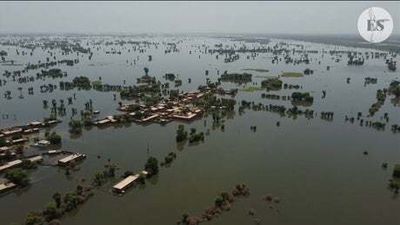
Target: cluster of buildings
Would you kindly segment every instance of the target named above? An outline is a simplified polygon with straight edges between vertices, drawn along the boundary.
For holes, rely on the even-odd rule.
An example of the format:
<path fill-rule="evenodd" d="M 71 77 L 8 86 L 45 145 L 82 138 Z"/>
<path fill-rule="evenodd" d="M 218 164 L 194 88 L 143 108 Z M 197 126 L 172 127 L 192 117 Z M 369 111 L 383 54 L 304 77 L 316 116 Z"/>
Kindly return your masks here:
<path fill-rule="evenodd" d="M 191 121 L 201 116 L 204 110 L 198 107 L 194 106 L 193 102 L 204 97 L 209 91 L 196 91 L 194 92 L 190 92 L 178 94 L 177 98 L 169 99 L 161 101 L 161 102 L 151 106 L 147 106 L 143 104 L 131 103 L 133 104 L 124 104 L 120 106 L 119 110 L 125 113 L 122 115 L 108 116 L 102 119 L 97 120 L 93 122 L 95 125 L 99 126 L 113 123 L 118 122 L 120 117 L 127 117 L 135 122 L 142 123 L 154 122 L 165 123 L 175 120 L 187 121 Z"/>
<path fill-rule="evenodd" d="M 31 122 L 25 125 L 12 127 L 3 129 L 0 130 L 0 137 L 1 139 L 5 139 L 7 145 L 10 145 L 21 144 L 28 141 L 28 139 L 22 136 L 24 135 L 28 135 L 39 132 L 41 128 L 49 127 L 50 126 L 58 123 L 62 121 L 56 120 L 48 120 L 43 122 L 35 121 Z"/>

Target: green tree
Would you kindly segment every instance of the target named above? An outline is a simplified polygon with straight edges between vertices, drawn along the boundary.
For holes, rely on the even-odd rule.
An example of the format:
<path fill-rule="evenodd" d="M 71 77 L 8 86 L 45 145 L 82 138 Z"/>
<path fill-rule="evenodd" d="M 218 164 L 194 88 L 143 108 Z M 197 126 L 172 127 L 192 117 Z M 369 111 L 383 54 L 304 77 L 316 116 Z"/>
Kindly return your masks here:
<path fill-rule="evenodd" d="M 60 208 L 61 204 L 61 197 L 62 197 L 60 193 L 59 192 L 55 192 L 57 193 L 54 193 L 52 197 L 56 204 L 56 207 L 59 208 Z"/>
<path fill-rule="evenodd" d="M 45 218 L 46 221 L 50 221 L 52 220 L 60 217 L 60 214 L 54 202 L 50 202 L 43 211 L 42 213 Z"/>
<path fill-rule="evenodd" d="M 151 176 L 154 175 L 158 174 L 159 170 L 158 165 L 158 160 L 154 157 L 149 157 L 146 163 L 144 168 Z"/>
<path fill-rule="evenodd" d="M 57 145 L 61 144 L 61 136 L 55 132 L 53 132 L 48 136 L 48 140 L 51 144 L 55 145 Z"/>
<path fill-rule="evenodd" d="M 6 178 L 12 182 L 18 185 L 22 186 L 26 186 L 29 184 L 30 180 L 27 173 L 23 170 L 19 168 L 17 168 L 9 171 L 5 174 L 5 178 Z"/>
<path fill-rule="evenodd" d="M 29 212 L 27 216 L 25 221 L 25 225 L 39 225 L 43 223 L 43 219 L 40 213 L 34 212 Z"/>

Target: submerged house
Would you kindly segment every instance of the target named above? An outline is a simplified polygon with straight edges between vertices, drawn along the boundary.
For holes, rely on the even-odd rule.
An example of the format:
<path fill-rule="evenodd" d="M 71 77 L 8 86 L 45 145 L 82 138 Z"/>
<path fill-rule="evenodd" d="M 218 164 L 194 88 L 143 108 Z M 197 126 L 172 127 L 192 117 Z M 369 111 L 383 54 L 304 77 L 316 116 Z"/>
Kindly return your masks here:
<path fill-rule="evenodd" d="M 18 159 L 18 160 L 11 161 L 4 164 L 0 166 L 0 173 L 3 172 L 8 169 L 16 167 L 23 163 L 23 161 Z"/>
<path fill-rule="evenodd" d="M 85 157 L 86 159 L 86 155 L 85 154 L 75 153 L 73 154 L 72 154 L 66 157 L 59 160 L 58 161 L 58 165 L 61 166 L 66 166 L 74 162 L 76 162 L 84 159 Z"/>
<path fill-rule="evenodd" d="M 121 181 L 117 183 L 117 184 L 113 186 L 113 191 L 119 193 L 123 193 L 130 187 L 142 176 L 146 177 L 148 174 L 148 172 L 144 170 L 143 171 L 137 174 L 128 176 Z"/>

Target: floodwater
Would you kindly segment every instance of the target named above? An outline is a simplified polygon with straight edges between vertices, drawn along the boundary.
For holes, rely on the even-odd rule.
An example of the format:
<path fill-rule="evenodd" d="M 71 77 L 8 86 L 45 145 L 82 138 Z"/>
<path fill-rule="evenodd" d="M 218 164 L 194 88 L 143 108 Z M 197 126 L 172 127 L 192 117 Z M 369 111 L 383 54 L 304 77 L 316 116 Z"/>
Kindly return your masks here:
<path fill-rule="evenodd" d="M 250 188 L 251 196 L 234 201 L 232 210 L 205 224 L 216 225 L 228 224 L 232 225 L 255 224 L 254 219 L 261 218 L 261 224 L 280 225 L 353 224 L 374 225 L 379 224 L 394 225 L 400 223 L 400 199 L 388 189 L 388 181 L 391 177 L 394 164 L 400 163 L 400 136 L 391 132 L 388 124 L 384 132 L 345 122 L 345 115 L 357 117 L 357 111 L 367 115 L 369 107 L 376 101 L 375 96 L 378 89 L 387 88 L 391 81 L 400 79 L 399 72 L 389 72 L 383 58 L 367 60 L 363 66 L 348 66 L 346 55 L 337 64 L 327 52 L 322 56 L 321 50 L 356 50 L 362 52 L 371 50 L 311 43 L 295 42 L 304 45 L 304 49 L 319 50 L 316 54 L 309 54 L 312 63 L 295 65 L 282 62 L 271 64 L 272 53 L 260 54 L 253 60 L 245 58 L 250 53 L 240 53 L 240 59 L 230 63 L 224 63 L 222 54 L 217 60 L 215 55 L 199 53 L 198 46 L 206 45 L 213 49 L 214 44 L 260 46 L 260 43 L 249 43 L 222 38 L 182 37 L 159 37 L 142 39 L 161 43 L 156 50 L 153 46 L 144 53 L 128 52 L 120 46 L 104 46 L 98 51 L 93 48 L 93 57 L 90 61 L 86 55 L 79 57 L 80 62 L 73 66 L 56 66 L 69 74 L 63 80 L 71 81 L 75 76 L 84 75 L 95 81 L 101 76 L 104 83 L 133 85 L 144 73 L 143 68 L 148 66 L 151 75 L 164 82 L 163 74 L 168 73 L 178 74 L 183 83 L 181 90 L 190 91 L 205 83 L 205 70 L 209 70 L 209 78 L 214 81 L 219 77 L 215 71 L 248 72 L 253 74 L 253 81 L 259 85 L 264 78 L 256 76 L 275 76 L 283 72 L 301 72 L 308 68 L 314 69 L 314 74 L 298 78 L 281 78 L 285 83 L 302 85 L 301 92 L 309 92 L 315 97 L 311 108 L 317 112 L 330 111 L 335 113 L 333 121 L 327 122 L 318 117 L 309 120 L 300 115 L 297 119 L 282 117 L 271 112 L 246 110 L 245 114 L 239 115 L 236 105 L 234 117 L 226 119 L 224 131 L 211 129 L 212 117 L 203 118 L 186 125 L 186 129 L 196 127 L 198 131 L 210 130 L 210 134 L 205 137 L 205 142 L 178 150 L 174 139 L 179 122 L 172 122 L 164 126 L 153 124 L 143 126 L 135 124 L 99 129 L 84 130 L 80 138 L 71 138 L 68 132 L 69 110 L 62 123 L 53 129 L 63 136 L 62 149 L 86 153 L 88 157 L 68 179 L 60 168 L 41 166 L 31 172 L 32 185 L 25 189 L 0 195 L 0 224 L 21 224 L 28 212 L 43 209 L 51 199 L 52 193 L 72 191 L 82 178 L 91 179 L 96 171 L 101 170 L 108 159 L 118 164 L 120 174 L 127 170 L 140 171 L 149 155 L 161 159 L 172 151 L 177 152 L 177 159 L 168 167 L 162 167 L 159 174 L 151 179 L 143 186 L 134 187 L 121 197 L 111 193 L 111 186 L 120 178 L 115 178 L 95 192 L 94 196 L 76 211 L 66 215 L 61 221 L 66 225 L 91 224 L 103 225 L 114 224 L 124 225 L 133 224 L 176 224 L 183 213 L 200 214 L 213 203 L 217 193 L 231 190 L 235 184 L 244 183 Z M 0 89 L 2 95 L 7 89 L 12 91 L 13 99 L 0 98 L 0 128 L 18 125 L 34 120 L 41 120 L 50 114 L 49 109 L 43 109 L 41 100 L 66 99 L 77 93 L 73 106 L 83 110 L 85 102 L 92 98 L 94 108 L 101 111 L 100 118 L 117 112 L 119 97 L 114 101 L 113 93 L 81 90 L 64 91 L 56 90 L 51 93 L 39 93 L 39 86 L 47 83 L 58 84 L 61 79 L 48 79 L 22 85 L 11 81 Z M 6 50 L 17 63 L 26 64 L 30 62 L 45 61 L 48 54 L 37 49 L 32 56 L 15 55 L 15 47 L 0 46 L 0 50 Z M 372 119 L 380 122 L 385 112 L 389 114 L 391 124 L 400 124 L 399 107 L 393 106 L 388 95 L 385 103 Z M 236 97 L 238 103 L 242 100 L 291 106 L 290 101 L 269 100 L 261 98 L 262 91 L 248 92 L 240 91 Z M 176 45 L 180 52 L 164 54 L 165 46 L 162 42 L 169 42 L 183 40 Z M 281 203 L 267 203 L 261 198 L 268 194 L 281 198 Z M 104 50 L 112 47 L 123 50 L 121 55 L 106 55 Z M 0 72 L 12 71 L 23 67 L 1 65 Z M 377 84 L 364 85 L 364 77 L 378 78 Z M 283 89 L 271 93 L 281 95 L 289 95 L 295 90 Z M 267 73 L 262 72 L 242 71 L 247 68 L 268 69 Z M 20 100 L 17 87 L 23 87 L 24 98 Z M 28 95 L 27 88 L 34 86 L 34 95 Z M 76 57 L 57 54 L 57 59 Z M 380 167 L 384 161 L 389 165 L 386 171 Z M 252 217 L 248 215 L 249 209 L 254 209 L 256 215 Z M 281 40 L 273 39 L 268 45 L 272 46 Z M 257 132 L 250 131 L 250 126 L 257 126 Z M 226 87 L 236 87 L 231 83 L 222 83 Z M 322 99 L 322 90 L 327 90 L 326 98 Z M 138 55 L 139 59 L 135 65 L 130 64 Z M 350 84 L 345 83 L 347 76 L 351 78 Z M 38 71 L 32 70 L 28 74 L 35 75 Z M 152 62 L 148 61 L 147 55 L 152 55 Z M 193 79 L 189 85 L 188 78 Z"/>

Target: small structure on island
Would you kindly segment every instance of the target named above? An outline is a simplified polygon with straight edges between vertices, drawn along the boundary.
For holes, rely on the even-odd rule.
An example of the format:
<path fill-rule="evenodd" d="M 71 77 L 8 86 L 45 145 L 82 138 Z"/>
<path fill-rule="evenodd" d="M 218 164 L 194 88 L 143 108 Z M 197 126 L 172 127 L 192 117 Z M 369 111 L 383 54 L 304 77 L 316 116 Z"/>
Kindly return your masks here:
<path fill-rule="evenodd" d="M 146 177 L 148 174 L 148 172 L 144 170 L 139 173 L 134 175 L 130 175 L 125 178 L 121 181 L 117 183 L 117 184 L 113 186 L 113 191 L 119 193 L 126 193 L 124 192 L 136 182 L 141 176 Z"/>

